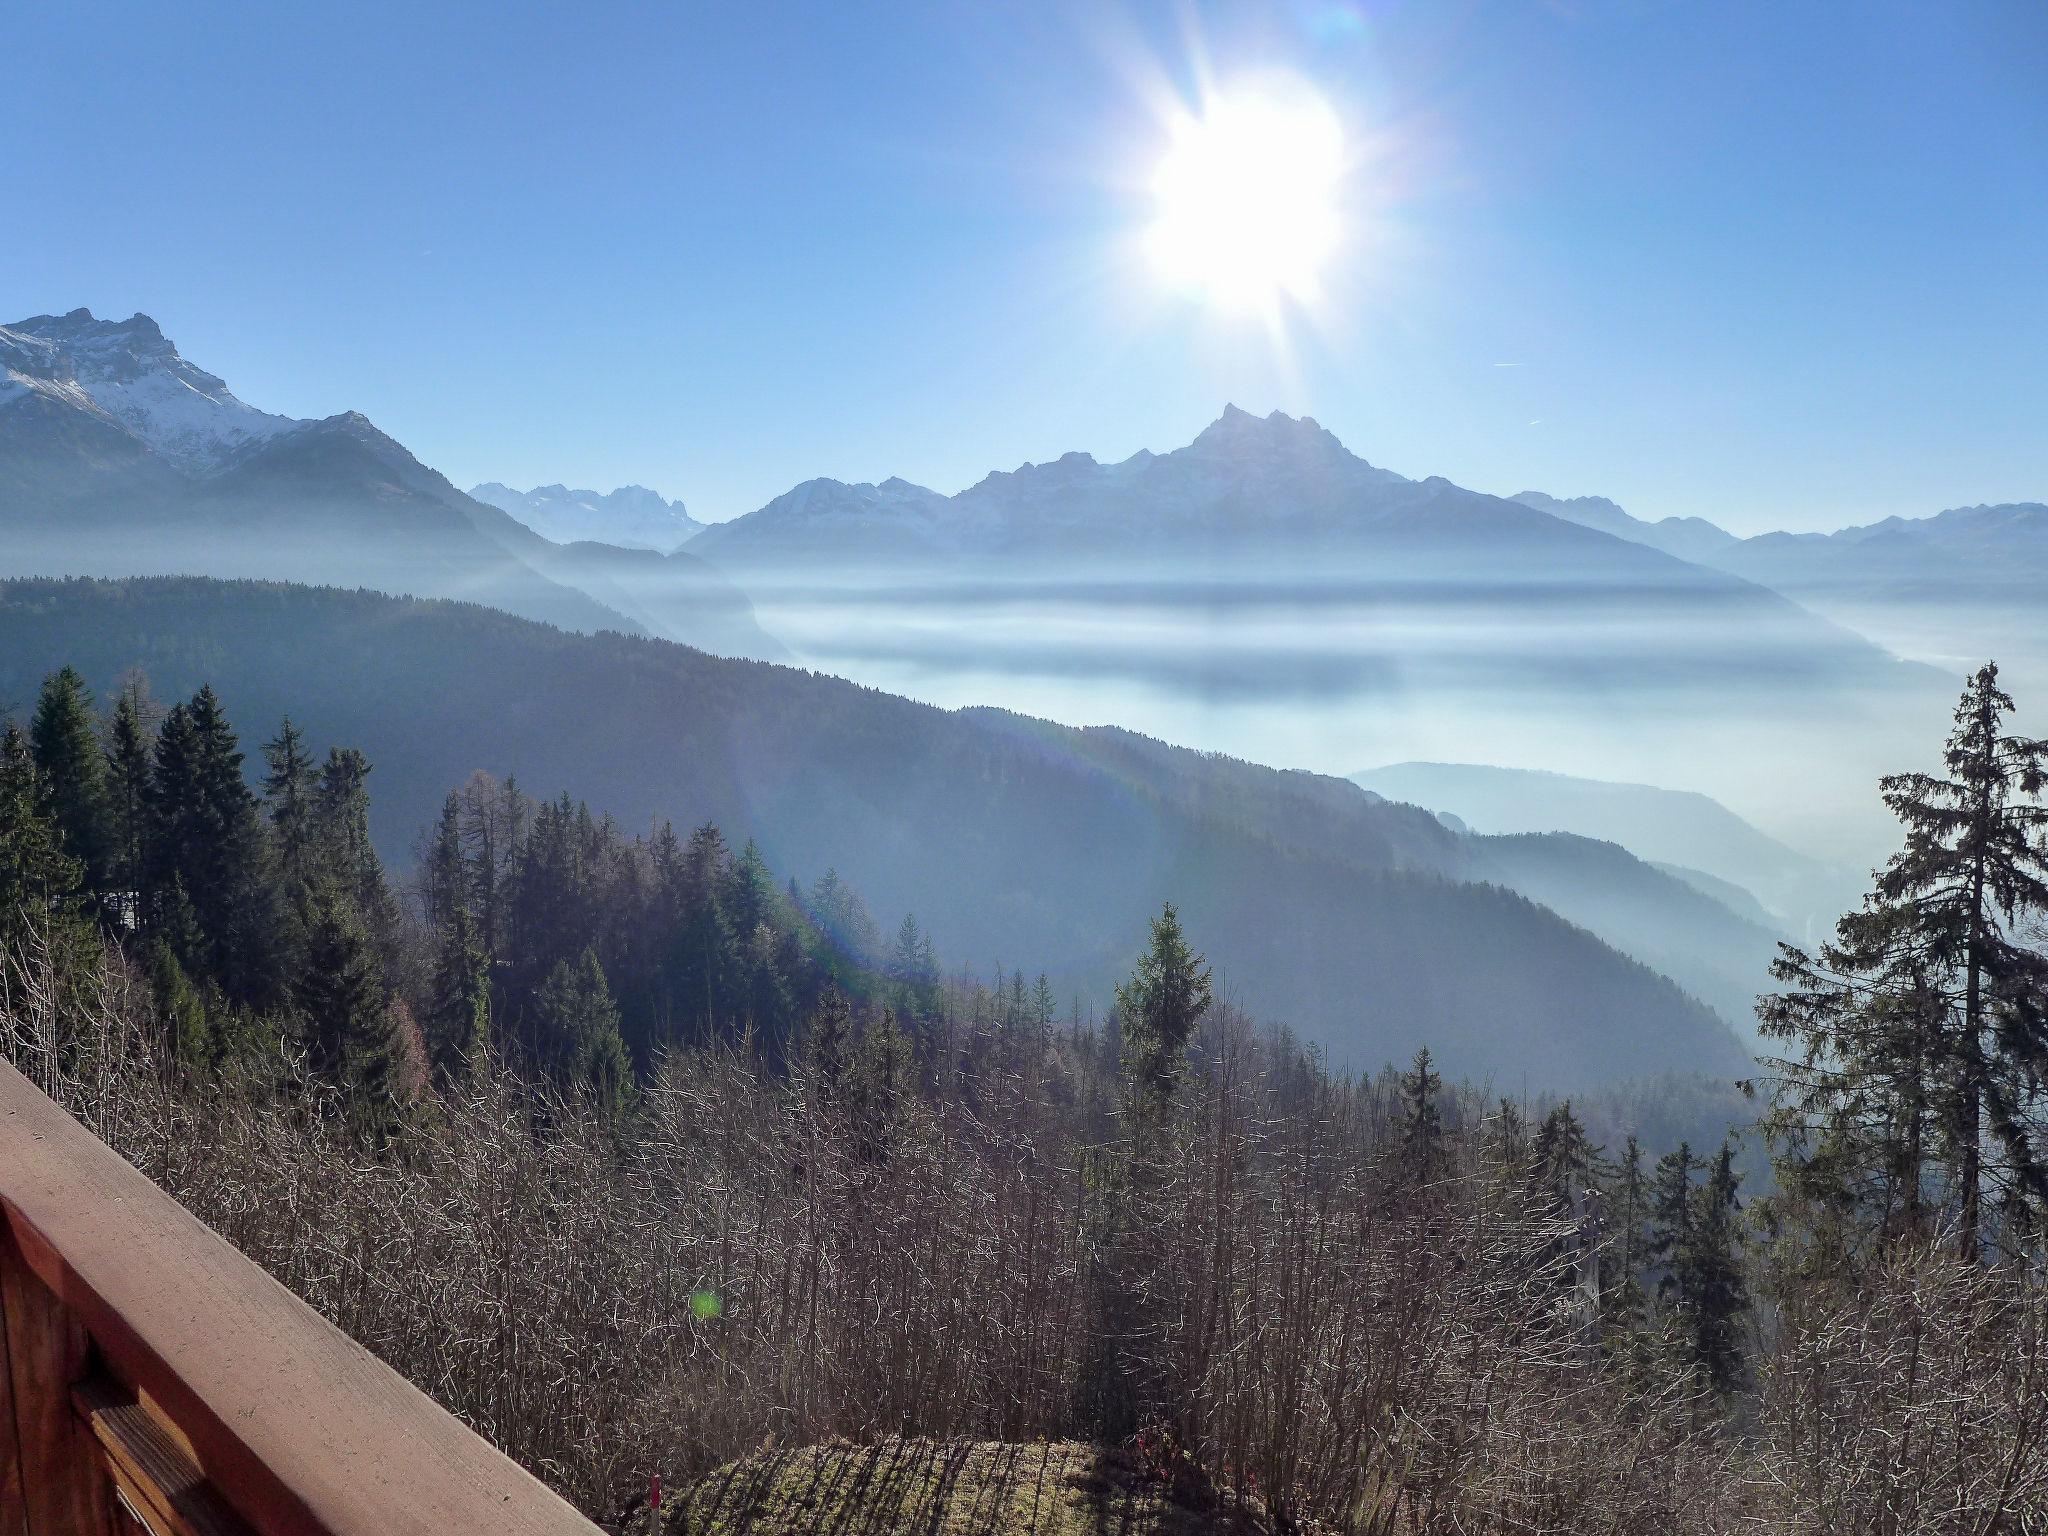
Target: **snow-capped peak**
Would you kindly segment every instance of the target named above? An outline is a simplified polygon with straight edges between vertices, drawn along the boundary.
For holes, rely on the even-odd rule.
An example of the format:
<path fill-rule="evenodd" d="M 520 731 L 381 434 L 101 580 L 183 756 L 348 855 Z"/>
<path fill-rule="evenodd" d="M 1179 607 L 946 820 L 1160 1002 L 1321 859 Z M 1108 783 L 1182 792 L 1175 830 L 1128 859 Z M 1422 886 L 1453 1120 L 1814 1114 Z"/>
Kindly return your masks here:
<path fill-rule="evenodd" d="M 626 485 L 606 494 L 552 483 L 523 492 L 498 482 L 486 482 L 470 488 L 470 497 L 502 510 L 554 543 L 594 541 L 618 546 L 672 552 L 700 531 L 703 526 L 688 514 L 682 501 L 670 501 L 644 486 Z"/>
<path fill-rule="evenodd" d="M 178 466 L 189 470 L 213 468 L 239 450 L 301 425 L 294 419 L 257 410 L 236 398 L 221 379 L 184 360 L 153 319 L 138 313 L 126 321 L 100 320 L 83 307 L 61 316 L 40 315 L 0 328 L 0 407 L 35 394 L 111 419 Z"/>

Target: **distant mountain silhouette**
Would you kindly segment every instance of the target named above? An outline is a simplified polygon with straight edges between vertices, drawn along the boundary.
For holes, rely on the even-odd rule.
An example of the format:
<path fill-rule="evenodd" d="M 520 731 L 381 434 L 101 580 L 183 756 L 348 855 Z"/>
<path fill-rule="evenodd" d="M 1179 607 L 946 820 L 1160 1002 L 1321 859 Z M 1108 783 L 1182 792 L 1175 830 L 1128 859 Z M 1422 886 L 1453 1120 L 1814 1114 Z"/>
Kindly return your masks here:
<path fill-rule="evenodd" d="M 1553 516 L 1731 572 L 1777 591 L 1904 654 L 1963 673 L 1987 658 L 2019 663 L 2048 685 L 2048 621 L 2043 621 L 2043 593 L 2048 591 L 2048 504 L 2024 503 L 1959 507 L 1921 518 L 1893 517 L 1828 533 L 1771 532 L 1741 539 L 1698 517 L 1642 521 L 1603 497 L 1558 498 L 1526 491 L 1514 499 Z"/>
<path fill-rule="evenodd" d="M 476 601 L 567 628 L 651 633 L 738 655 L 785 655 L 758 627 L 749 604 L 728 579 L 692 558 L 583 544 L 564 550 L 460 492 L 358 413 L 301 421 L 261 412 L 237 399 L 220 379 L 187 362 L 147 315 L 116 323 L 80 310 L 1 326 L 0 330 L 0 574 L 113 575 L 176 573 L 293 579 Z"/>
<path fill-rule="evenodd" d="M 1409 762 L 1354 773 L 1351 780 L 1387 798 L 1454 814 L 1481 834 L 1565 833 L 1619 845 L 1643 860 L 1671 865 L 1674 879 L 1693 872 L 1738 888 L 1720 904 L 1754 923 L 1754 915 L 1741 913 L 1743 896 L 1761 902 L 1775 924 L 1810 941 L 1861 896 L 1856 872 L 1834 868 L 1765 834 L 1707 795 L 1640 784 L 1617 783 L 1550 772 L 1479 764 Z"/>
<path fill-rule="evenodd" d="M 704 528 L 679 501 L 670 501 L 642 486 L 625 486 L 608 493 L 550 485 L 519 491 L 494 481 L 470 487 L 469 496 L 504 511 L 554 543 L 595 542 L 625 548 L 671 553 Z"/>

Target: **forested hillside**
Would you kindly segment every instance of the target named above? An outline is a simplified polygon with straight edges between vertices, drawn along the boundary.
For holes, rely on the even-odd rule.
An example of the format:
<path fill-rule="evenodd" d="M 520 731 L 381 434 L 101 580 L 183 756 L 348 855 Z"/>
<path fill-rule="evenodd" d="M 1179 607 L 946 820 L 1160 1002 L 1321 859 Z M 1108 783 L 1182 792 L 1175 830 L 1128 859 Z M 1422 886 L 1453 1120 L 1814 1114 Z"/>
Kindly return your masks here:
<path fill-rule="evenodd" d="M 769 867 L 807 883 L 833 869 L 861 890 L 884 929 L 913 912 L 951 964 L 1044 964 L 1061 996 L 1101 999 L 1141 944 L 1145 917 L 1171 898 L 1206 935 L 1220 980 L 1343 1061 L 1375 1065 L 1429 1044 L 1451 1071 L 1517 1088 L 1579 1087 L 1676 1069 L 1736 1075 L 1747 1059 L 1722 1022 L 1672 984 L 1519 895 L 1463 881 L 1456 840 L 1423 811 L 1380 803 L 1344 783 L 1205 757 L 1112 731 L 1077 730 L 991 711 L 943 712 L 825 677 L 617 635 L 573 636 L 478 608 L 273 585 L 154 579 L 127 583 L 25 582 L 0 586 L 0 699 L 25 703 L 51 668 L 72 663 L 103 699 L 136 667 L 167 700 L 211 683 L 252 736 L 290 713 L 314 742 L 359 746 L 374 769 L 377 844 L 387 862 L 404 863 L 450 789 L 480 768 L 548 794 L 565 790 L 637 832 L 664 818 L 683 828 L 715 821 L 736 846 L 753 839 Z"/>
<path fill-rule="evenodd" d="M 1692 791 L 1476 763 L 1404 762 L 1351 774 L 1352 781 L 1388 798 L 1453 814 L 1482 834 L 1567 833 L 1619 844 L 1644 859 L 1678 865 L 1735 884 L 1775 914 L 1777 923 L 1808 938 L 1819 935 L 1857 891 L 1854 876 L 1771 837 L 1709 796 Z"/>
<path fill-rule="evenodd" d="M 1739 915 L 1719 899 L 1644 861 L 1616 844 L 1564 833 L 1475 836 L 1474 853 L 1486 875 L 1555 911 L 1686 987 L 1749 1038 L 1756 997 L 1769 986 L 1769 968 L 1782 932 Z"/>
<path fill-rule="evenodd" d="M 1986 667 L 1962 702 L 1944 774 L 1887 781 L 1909 838 L 1827 948 L 1782 953 L 1764 1025 L 1788 1050 L 1761 1085 L 1777 1188 L 1745 1181 L 1734 1148 L 1600 1130 L 1572 1103 L 1497 1096 L 1449 1081 L 1426 1049 L 1402 1069 L 1344 1075 L 1220 999 L 1201 935 L 1169 904 L 1154 917 L 1103 1019 L 1060 1018 L 1050 990 L 1022 976 L 948 981 L 913 924 L 882 947 L 857 894 L 833 874 L 793 888 L 709 827 L 630 838 L 581 806 L 477 778 L 447 794 L 410 891 L 393 887 L 367 839 L 371 763 L 281 721 L 251 758 L 211 688 L 163 708 L 133 680 L 99 713 L 77 672 L 54 671 L 0 736 L 0 1050 L 224 1235 L 616 1532 L 645 1528 L 636 1505 L 650 1470 L 683 1485 L 669 1532 L 900 1531 L 904 1519 L 947 1522 L 1018 1483 L 1014 1447 L 1078 1437 L 1108 1451 L 1060 1450 L 1099 1507 L 1192 1535 L 1230 1530 L 1811 1532 L 1899 1530 L 2029 1536 L 2048 1502 L 2048 1298 L 2040 1281 L 2048 958 L 2014 921 L 2048 913 L 2044 744 L 2004 733 L 2009 704 Z M 776 1449 L 909 1437 L 917 1481 L 827 1488 Z M 985 1511 L 1000 1536 L 1073 1536 L 1069 1490 L 1024 1477 L 1053 1503 Z"/>

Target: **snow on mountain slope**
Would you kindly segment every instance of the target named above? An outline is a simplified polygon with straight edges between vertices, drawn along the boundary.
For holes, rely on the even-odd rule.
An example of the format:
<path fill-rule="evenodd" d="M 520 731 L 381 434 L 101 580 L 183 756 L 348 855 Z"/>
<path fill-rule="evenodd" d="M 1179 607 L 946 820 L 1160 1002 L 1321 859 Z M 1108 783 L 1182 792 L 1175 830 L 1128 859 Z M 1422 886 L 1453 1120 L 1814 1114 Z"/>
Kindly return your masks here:
<path fill-rule="evenodd" d="M 825 562 L 887 568 L 977 556 L 1038 565 L 1113 558 L 1209 565 L 1237 576 L 1253 565 L 1293 568 L 1396 541 L 1458 546 L 1461 558 L 1531 537 L 1592 560 L 1629 566 L 1659 559 L 1509 501 L 1465 490 L 1439 477 L 1413 481 L 1356 456 L 1316 421 L 1275 412 L 1262 419 L 1231 405 L 1188 446 L 1160 455 L 1145 450 L 1111 465 L 1082 452 L 993 474 L 951 498 L 897 479 L 871 486 L 809 481 L 751 514 L 707 529 L 693 544 L 693 553 L 741 568 L 788 568 Z"/>
<path fill-rule="evenodd" d="M 148 316 L 104 322 L 83 309 L 0 328 L 0 573 L 121 576 L 169 573 L 295 581 L 473 601 L 568 629 L 651 633 L 724 654 L 779 657 L 785 653 L 757 624 L 746 596 L 720 573 L 684 558 L 593 541 L 584 529 L 573 544 L 556 544 L 460 491 L 358 412 L 302 421 L 265 413 L 235 398 L 221 379 L 187 362 Z M 689 523 L 682 510 L 638 489 L 621 494 L 625 511 Z"/>
<path fill-rule="evenodd" d="M 185 360 L 152 319 L 139 313 L 126 321 L 100 320 L 82 307 L 62 316 L 37 316 L 0 329 L 0 363 L 7 370 L 0 391 L 0 407 L 31 392 L 100 414 L 125 428 L 159 454 L 188 471 L 217 468 L 241 450 L 304 424 L 289 417 L 262 412 L 235 397 L 222 380 Z"/>
<path fill-rule="evenodd" d="M 470 497 L 504 511 L 557 545 L 591 540 L 617 547 L 672 553 L 705 527 L 689 515 L 681 501 L 669 501 L 644 486 L 628 485 L 606 493 L 554 484 L 521 491 L 493 481 L 471 487 Z"/>

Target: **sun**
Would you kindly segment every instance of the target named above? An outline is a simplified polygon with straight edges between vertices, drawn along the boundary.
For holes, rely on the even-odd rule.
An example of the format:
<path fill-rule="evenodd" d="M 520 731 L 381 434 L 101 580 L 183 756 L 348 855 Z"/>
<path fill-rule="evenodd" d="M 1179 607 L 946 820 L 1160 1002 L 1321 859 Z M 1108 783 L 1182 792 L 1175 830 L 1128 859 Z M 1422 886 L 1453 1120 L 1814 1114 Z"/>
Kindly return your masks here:
<path fill-rule="evenodd" d="M 1198 113 L 1183 113 L 1170 123 L 1170 143 L 1152 181 L 1153 218 L 1145 240 L 1154 268 L 1168 284 L 1221 310 L 1270 313 L 1284 299 L 1310 303 L 1319 295 L 1321 274 L 1338 245 L 1345 142 L 1337 114 L 1314 89 L 1299 81 L 1271 81 L 1209 97 Z"/>

